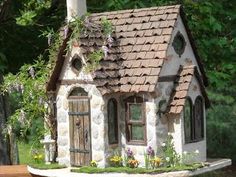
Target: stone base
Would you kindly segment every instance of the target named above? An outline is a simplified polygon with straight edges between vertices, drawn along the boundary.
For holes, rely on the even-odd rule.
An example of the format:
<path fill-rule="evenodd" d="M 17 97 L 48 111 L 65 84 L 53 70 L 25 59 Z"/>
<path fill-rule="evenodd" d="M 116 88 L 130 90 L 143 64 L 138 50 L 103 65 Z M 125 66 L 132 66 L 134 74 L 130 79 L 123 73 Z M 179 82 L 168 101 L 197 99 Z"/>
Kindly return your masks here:
<path fill-rule="evenodd" d="M 48 177 L 97 177 L 101 176 L 108 177 L 154 177 L 184 177 L 193 176 L 205 173 L 219 169 L 223 168 L 227 166 L 230 166 L 232 163 L 231 159 L 208 159 L 209 166 L 204 167 L 196 170 L 194 171 L 182 171 L 172 172 L 157 174 L 136 174 L 116 173 L 112 173 L 96 174 L 92 174 L 76 173 L 70 172 L 70 168 L 59 169 L 47 170 L 39 170 L 28 166 L 28 170 L 31 174 L 43 176 Z"/>

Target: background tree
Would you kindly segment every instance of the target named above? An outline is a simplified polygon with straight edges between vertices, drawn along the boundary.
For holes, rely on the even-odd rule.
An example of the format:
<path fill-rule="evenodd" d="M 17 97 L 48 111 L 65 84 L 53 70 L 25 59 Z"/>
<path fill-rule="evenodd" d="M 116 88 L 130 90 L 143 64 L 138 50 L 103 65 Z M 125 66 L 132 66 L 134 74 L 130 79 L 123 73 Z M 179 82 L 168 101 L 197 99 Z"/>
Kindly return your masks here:
<path fill-rule="evenodd" d="M 87 3 L 89 12 L 96 12 L 135 8 L 175 4 L 182 4 L 186 14 L 189 26 L 193 34 L 197 47 L 199 53 L 204 63 L 209 79 L 208 93 L 212 102 L 212 107 L 208 110 L 207 119 L 207 129 L 208 143 L 208 152 L 210 156 L 217 156 L 232 157 L 236 160 L 235 150 L 236 146 L 234 129 L 236 122 L 236 104 L 235 100 L 236 94 L 236 40 L 236 1 L 232 0 L 162 0 L 88 0 Z M 65 1 L 59 0 L 44 0 L 40 1 L 34 0 L 17 0 L 13 1 L 7 0 L 0 0 L 1 6 L 6 3 L 11 3 L 11 5 L 4 6 L 4 16 L 3 20 L 0 24 L 0 57 L 5 59 L 7 68 L 4 73 L 11 72 L 16 73 L 24 63 L 31 63 L 41 53 L 44 59 L 48 59 L 47 43 L 45 39 L 38 36 L 49 27 L 57 31 L 64 22 L 66 10 Z"/>

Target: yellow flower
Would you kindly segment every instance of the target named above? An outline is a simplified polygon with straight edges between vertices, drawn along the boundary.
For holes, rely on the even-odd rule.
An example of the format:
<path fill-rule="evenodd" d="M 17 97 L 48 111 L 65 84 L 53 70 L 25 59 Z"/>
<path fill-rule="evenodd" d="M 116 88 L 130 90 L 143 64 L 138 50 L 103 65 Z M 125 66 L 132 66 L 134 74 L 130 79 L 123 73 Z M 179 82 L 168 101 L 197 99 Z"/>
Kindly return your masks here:
<path fill-rule="evenodd" d="M 38 159 L 38 156 L 36 155 L 34 155 L 34 159 Z"/>
<path fill-rule="evenodd" d="M 93 159 L 90 163 L 90 166 L 95 167 L 97 167 L 97 162 L 94 160 Z"/>
<path fill-rule="evenodd" d="M 113 156 L 109 159 L 111 163 L 112 166 L 121 166 L 122 165 L 122 161 L 123 161 L 122 157 L 118 155 L 115 155 Z"/>
<path fill-rule="evenodd" d="M 154 157 L 156 158 L 151 159 L 150 162 L 153 168 L 155 168 L 159 167 L 162 161 L 162 159 L 158 157 Z"/>
<path fill-rule="evenodd" d="M 40 153 L 38 156 L 38 159 L 42 159 L 43 157 L 42 153 L 41 155 Z"/>

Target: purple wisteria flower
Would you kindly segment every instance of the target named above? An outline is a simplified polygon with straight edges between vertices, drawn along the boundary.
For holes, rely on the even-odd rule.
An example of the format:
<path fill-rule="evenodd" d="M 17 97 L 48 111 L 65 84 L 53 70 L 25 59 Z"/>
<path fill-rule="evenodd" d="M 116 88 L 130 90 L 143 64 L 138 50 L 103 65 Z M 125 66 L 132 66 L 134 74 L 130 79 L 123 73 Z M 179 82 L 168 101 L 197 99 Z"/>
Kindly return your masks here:
<path fill-rule="evenodd" d="M 128 158 L 133 158 L 133 152 L 129 147 L 126 152 Z"/>
<path fill-rule="evenodd" d="M 152 156 L 156 155 L 154 153 L 154 152 L 153 148 L 150 146 L 147 148 L 147 155 Z"/>

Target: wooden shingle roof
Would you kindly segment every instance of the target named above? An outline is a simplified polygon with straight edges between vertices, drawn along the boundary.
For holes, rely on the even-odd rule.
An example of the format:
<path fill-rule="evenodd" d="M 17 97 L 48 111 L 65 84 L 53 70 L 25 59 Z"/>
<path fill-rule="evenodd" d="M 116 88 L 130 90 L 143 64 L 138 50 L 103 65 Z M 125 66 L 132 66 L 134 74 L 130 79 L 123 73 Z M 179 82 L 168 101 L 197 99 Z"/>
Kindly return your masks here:
<path fill-rule="evenodd" d="M 113 35 L 114 41 L 112 49 L 108 53 L 107 58 L 100 62 L 101 67 L 95 72 L 94 80 L 98 88 L 102 94 L 117 92 L 154 92 L 162 66 L 166 57 L 167 48 L 170 42 L 172 32 L 180 10 L 180 5 L 170 6 L 159 7 L 140 9 L 119 11 L 95 14 L 91 14 L 91 20 L 95 23 L 100 23 L 101 19 L 105 18 L 109 20 L 115 28 L 115 32 Z M 95 45 L 96 46 L 102 47 L 102 37 L 98 36 L 92 39 L 88 36 L 81 39 L 81 47 L 84 48 L 85 53 Z"/>
<path fill-rule="evenodd" d="M 204 85 L 201 78 L 199 74 L 196 66 L 192 65 L 190 66 L 188 66 L 180 67 L 178 76 L 175 82 L 175 87 L 173 91 L 172 95 L 170 99 L 168 113 L 171 114 L 180 114 L 182 111 L 184 107 L 185 103 L 187 97 L 191 82 L 192 82 L 194 76 L 195 76 L 199 84 L 200 88 L 200 90 L 204 98 L 206 107 L 208 107 L 210 106 L 210 102 L 206 93 Z"/>
<path fill-rule="evenodd" d="M 173 6 L 166 6 L 117 11 L 91 14 L 90 20 L 95 23 L 101 23 L 102 18 L 105 18 L 111 22 L 115 30 L 112 35 L 114 42 L 108 52 L 108 56 L 100 61 L 100 67 L 94 73 L 94 82 L 103 95 L 106 94 L 120 92 L 154 92 L 160 72 L 166 58 L 167 49 L 170 43 L 171 36 L 178 16 L 183 14 L 180 5 L 175 5 Z M 100 34 L 93 36 L 81 36 L 80 43 L 80 47 L 84 55 L 86 55 L 95 48 L 101 48 L 104 40 Z M 55 69 L 54 69 L 47 85 L 47 91 L 56 90 L 56 85 L 64 60 L 65 52 L 60 52 L 57 59 Z M 192 46 L 204 81 L 207 85 L 207 81 L 202 63 L 200 61 L 195 49 L 194 44 L 191 39 L 191 34 L 187 31 Z"/>

